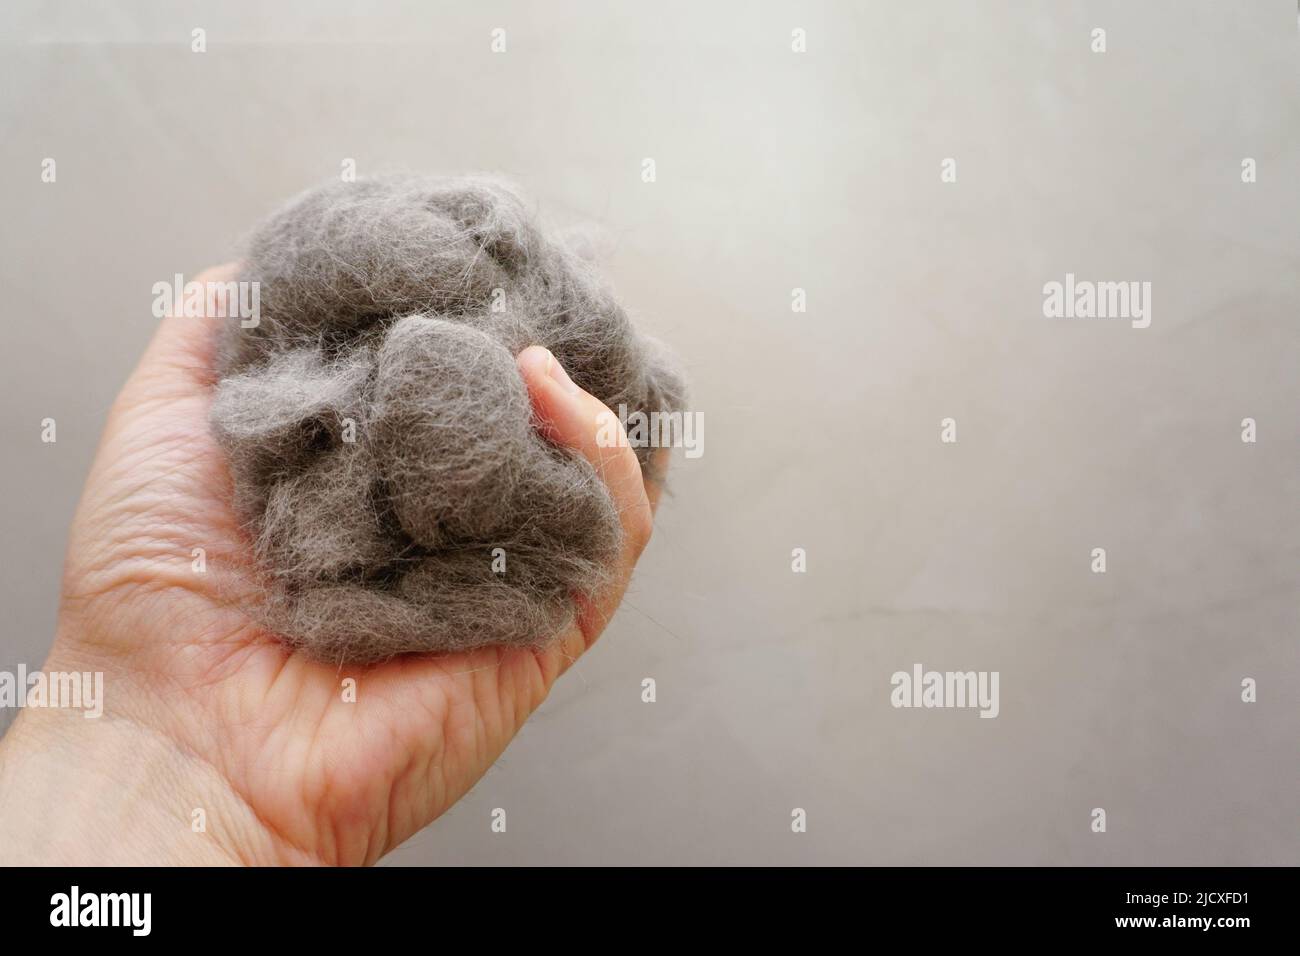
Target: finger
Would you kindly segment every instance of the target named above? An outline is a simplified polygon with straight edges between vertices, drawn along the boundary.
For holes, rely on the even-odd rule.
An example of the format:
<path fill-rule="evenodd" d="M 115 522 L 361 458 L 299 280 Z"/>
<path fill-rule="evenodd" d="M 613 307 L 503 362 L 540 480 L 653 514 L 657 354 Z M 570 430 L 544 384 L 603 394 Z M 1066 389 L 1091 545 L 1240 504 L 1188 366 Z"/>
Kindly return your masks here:
<path fill-rule="evenodd" d="M 128 383 L 125 397 L 138 393 L 164 398 L 195 393 L 211 385 L 216 345 L 216 323 L 239 320 L 216 317 L 185 315 L 184 302 L 173 303 L 172 308 L 163 319 Z M 231 262 L 204 271 L 192 280 L 206 290 L 214 284 L 237 281 L 240 264 Z M 206 309 L 207 297 L 205 292 L 203 305 Z"/>
<path fill-rule="evenodd" d="M 582 643 L 588 647 L 595 641 L 619 605 L 635 565 L 651 534 L 654 519 L 650 499 L 639 462 L 618 419 L 604 404 L 572 382 L 552 353 L 535 345 L 521 352 L 516 360 L 527 385 L 537 419 L 545 434 L 556 443 L 575 449 L 591 463 L 608 488 L 619 513 L 624 533 L 622 549 L 611 584 L 597 594 L 575 596 Z"/>
<path fill-rule="evenodd" d="M 561 365 L 549 351 L 539 346 L 531 346 L 519 354 L 517 361 L 529 390 L 536 416 L 547 437 L 559 444 L 576 450 L 591 463 L 608 488 L 620 515 L 625 533 L 639 554 L 649 537 L 651 510 L 640 465 L 617 416 L 596 398 L 573 383 Z"/>

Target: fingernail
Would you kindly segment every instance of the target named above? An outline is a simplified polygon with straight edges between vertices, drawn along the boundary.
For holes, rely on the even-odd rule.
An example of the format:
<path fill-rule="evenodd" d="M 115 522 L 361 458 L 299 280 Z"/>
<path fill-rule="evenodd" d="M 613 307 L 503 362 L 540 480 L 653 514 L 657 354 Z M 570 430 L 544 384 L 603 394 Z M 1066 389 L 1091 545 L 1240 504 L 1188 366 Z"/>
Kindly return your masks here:
<path fill-rule="evenodd" d="M 553 354 L 548 352 L 549 357 L 547 365 L 547 374 L 556 381 L 570 393 L 575 394 L 579 392 L 578 388 L 568 375 L 561 364 Z"/>

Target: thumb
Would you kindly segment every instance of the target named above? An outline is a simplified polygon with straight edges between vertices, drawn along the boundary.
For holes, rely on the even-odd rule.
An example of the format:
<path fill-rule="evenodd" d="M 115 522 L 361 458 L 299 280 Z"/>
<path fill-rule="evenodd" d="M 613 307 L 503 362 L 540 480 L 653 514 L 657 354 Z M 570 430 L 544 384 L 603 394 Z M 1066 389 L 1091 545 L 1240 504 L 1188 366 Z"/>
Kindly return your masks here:
<path fill-rule="evenodd" d="M 517 356 L 518 365 L 529 391 L 536 419 L 544 435 L 556 443 L 573 449 L 588 460 L 605 483 L 618 510 L 625 535 L 625 557 L 630 558 L 627 571 L 648 542 L 652 526 L 652 512 L 639 461 L 629 444 L 621 422 L 607 406 L 575 384 L 552 353 L 540 346 L 530 346 Z"/>
<path fill-rule="evenodd" d="M 216 346 L 215 320 L 205 315 L 199 318 L 184 315 L 183 303 L 173 303 L 172 310 L 161 321 L 153 338 L 124 389 L 119 401 L 128 406 L 151 400 L 165 401 L 202 395 L 213 383 Z M 228 283 L 238 279 L 240 264 L 232 262 L 205 270 L 191 281 L 206 289 L 217 283 Z"/>

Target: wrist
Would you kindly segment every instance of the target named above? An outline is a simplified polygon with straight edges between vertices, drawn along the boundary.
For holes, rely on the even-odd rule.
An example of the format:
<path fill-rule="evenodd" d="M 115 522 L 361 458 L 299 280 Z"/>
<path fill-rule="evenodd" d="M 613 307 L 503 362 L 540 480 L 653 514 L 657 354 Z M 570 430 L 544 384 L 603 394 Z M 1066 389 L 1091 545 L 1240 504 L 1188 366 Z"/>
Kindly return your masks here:
<path fill-rule="evenodd" d="M 81 711 L 51 708 L 25 708 L 0 742 L 0 865 L 224 865 L 287 862 L 276 842 L 212 766 L 184 752 L 163 735 L 127 719 L 109 716 L 87 719 Z"/>

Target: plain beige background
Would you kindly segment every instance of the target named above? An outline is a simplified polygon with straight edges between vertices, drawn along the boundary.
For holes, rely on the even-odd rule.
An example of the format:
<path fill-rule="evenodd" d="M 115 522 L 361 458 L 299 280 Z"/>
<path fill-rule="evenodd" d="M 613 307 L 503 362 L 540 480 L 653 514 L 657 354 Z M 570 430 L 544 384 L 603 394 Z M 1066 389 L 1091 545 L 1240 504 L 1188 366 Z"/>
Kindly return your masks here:
<path fill-rule="evenodd" d="M 622 612 L 471 795 L 389 858 L 390 863 L 1300 864 L 1298 800 L 1300 495 L 1300 181 L 1295 3 L 787 3 L 14 3 L 0 8 L 0 300 L 4 304 L 0 667 L 38 666 L 51 640 L 64 535 L 108 405 L 152 331 L 151 284 L 235 256 L 241 235 L 280 200 L 341 170 L 497 171 L 515 177 L 556 222 L 596 221 L 609 233 L 611 276 L 630 311 L 686 359 L 706 426 L 703 458 L 675 461 L 675 487 Z M 891 708 L 889 675 L 913 666 L 1001 672 L 1001 716 Z M 1044 319 L 1041 286 L 1065 277 L 1152 282 L 1152 326 Z M 58 444 L 39 442 L 42 418 L 58 419 Z M 957 419 L 958 443 L 940 444 L 939 421 Z M 1092 548 L 1108 549 L 1108 573 L 1090 573 Z M 1107 809 L 1108 833 L 1090 833 L 1091 808 Z M 1240 702 L 1242 678 L 1258 680 L 1258 703 Z M 807 549 L 808 573 L 791 573 L 793 547 Z M 1258 443 L 1239 440 L 1245 416 L 1258 420 Z M 1092 28 L 1107 29 L 1107 53 L 1090 52 Z M 57 159 L 58 183 L 40 182 L 43 158 Z M 808 833 L 791 833 L 792 808 L 807 810 Z M 957 159 L 957 183 L 939 182 L 944 157 Z M 490 53 L 492 28 L 506 29 L 507 53 Z M 189 52 L 194 27 L 207 30 L 207 53 Z M 1242 158 L 1257 160 L 1258 183 L 1241 182 Z M 506 834 L 488 829 L 496 807 L 508 811 Z M 792 29 L 807 30 L 807 53 L 791 52 Z M 641 702 L 643 678 L 657 680 L 658 702 Z M 807 290 L 807 313 L 791 312 L 793 288 Z M 640 181 L 643 158 L 656 160 L 657 183 Z"/>

